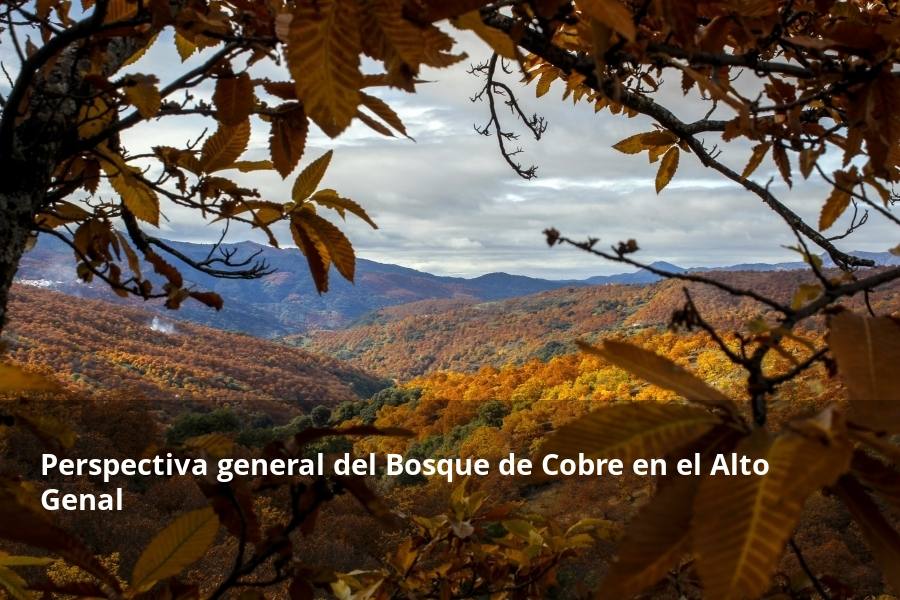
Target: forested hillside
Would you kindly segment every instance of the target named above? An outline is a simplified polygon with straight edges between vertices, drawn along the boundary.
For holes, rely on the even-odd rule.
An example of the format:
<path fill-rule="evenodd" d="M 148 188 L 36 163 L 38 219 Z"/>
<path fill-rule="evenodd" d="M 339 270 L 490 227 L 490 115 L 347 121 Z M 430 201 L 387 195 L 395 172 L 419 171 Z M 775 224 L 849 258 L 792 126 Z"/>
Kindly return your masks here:
<path fill-rule="evenodd" d="M 673 312 L 683 306 L 685 283 L 676 279 L 649 285 L 614 285 L 564 289 L 500 302 L 426 302 L 381 309 L 351 328 L 290 337 L 288 342 L 343 359 L 381 376 L 406 379 L 439 370 L 473 371 L 484 365 L 497 367 L 574 352 L 576 338 L 595 339 L 611 331 L 661 327 L 667 325 Z M 708 287 L 686 284 L 694 300 L 712 323 L 724 328 L 741 329 L 762 316 L 756 303 Z M 809 271 L 724 273 L 714 275 L 722 281 L 789 301 L 799 286 L 812 280 Z M 893 312 L 900 307 L 900 285 L 894 284 L 870 296 L 870 304 L 877 313 Z M 846 300 L 845 305 L 855 309 L 863 307 L 863 297 Z"/>
<path fill-rule="evenodd" d="M 146 310 L 95 300 L 77 300 L 65 294 L 18 285 L 13 292 L 11 306 L 12 324 L 3 335 L 13 360 L 51 374 L 74 392 L 114 391 L 117 396 L 131 398 L 167 415 L 231 405 L 242 413 L 260 412 L 283 420 L 319 405 L 333 406 L 343 401 L 365 398 L 384 385 L 379 379 L 336 360 L 240 334 L 230 333 L 184 322 L 167 321 Z"/>

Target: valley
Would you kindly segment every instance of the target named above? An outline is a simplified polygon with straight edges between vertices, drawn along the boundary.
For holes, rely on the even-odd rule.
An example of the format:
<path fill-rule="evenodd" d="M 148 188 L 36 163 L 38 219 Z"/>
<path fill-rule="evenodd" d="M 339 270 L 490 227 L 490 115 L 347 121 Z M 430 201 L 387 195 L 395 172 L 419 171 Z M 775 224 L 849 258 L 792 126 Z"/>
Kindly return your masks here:
<path fill-rule="evenodd" d="M 2 338 L 13 361 L 52 376 L 64 386 L 65 395 L 17 401 L 28 411 L 63 421 L 79 434 L 72 452 L 74 456 L 132 458 L 162 447 L 190 453 L 199 445 L 237 441 L 238 457 L 252 456 L 315 427 L 408 429 L 412 437 L 366 436 L 314 441 L 305 455 L 382 456 L 433 467 L 434 477 L 417 474 L 383 475 L 388 465 L 371 465 L 366 481 L 376 495 L 399 512 L 435 519 L 453 499 L 439 467 L 452 461 L 499 461 L 511 452 L 539 461 L 548 434 L 598 409 L 610 406 L 679 403 L 676 393 L 651 385 L 600 357 L 579 353 L 573 341 L 623 340 L 666 357 L 734 401 L 742 419 L 752 418 L 743 376 L 705 332 L 669 329 L 671 315 L 685 303 L 685 286 L 706 319 L 717 327 L 742 331 L 763 327 L 767 317 L 755 304 L 703 286 L 671 280 L 603 284 L 511 282 L 491 290 L 483 278 L 450 282 L 406 270 L 360 278 L 359 286 L 385 285 L 385 293 L 365 300 L 376 308 L 330 306 L 342 316 L 327 327 L 315 318 L 294 326 L 273 317 L 270 304 L 299 320 L 302 302 L 324 302 L 315 296 L 273 291 L 260 303 L 260 288 L 290 286 L 291 274 L 274 274 L 269 281 L 232 283 L 254 289 L 231 295 L 219 288 L 234 311 L 248 311 L 235 329 L 266 332 L 259 337 L 194 323 L 194 310 L 212 325 L 230 315 L 196 307 L 176 312 L 137 302 L 112 302 L 107 292 L 77 283 L 40 286 L 32 279 L 13 287 L 10 324 Z M 508 478 L 491 474 L 478 478 L 477 489 L 535 515 L 555 515 L 560 528 L 599 517 L 614 539 L 652 494 L 654 485 L 635 477 Z M 172 476 L 147 485 L 121 476 L 113 481 L 125 507 L 113 525 L 98 517 L 59 516 L 102 554 L 118 551 L 124 564 L 130 565 L 158 522 L 201 500 L 189 480 Z M 349 570 L 380 565 L 398 545 L 397 534 L 347 496 L 322 510 L 316 530 L 303 542 L 315 567 Z M 796 535 L 809 561 L 842 572 L 841 584 L 873 594 L 882 589 L 878 571 L 857 551 L 863 543 L 834 499 L 816 495 Z M 770 401 L 769 418 L 773 428 L 844 398 L 844 389 L 818 364 L 779 388 Z M 812 277 L 806 271 L 774 269 L 707 272 L 728 285 L 757 290 L 787 303 Z M 567 590 L 599 583 L 614 546 L 602 539 L 591 543 L 590 552 L 559 569 L 558 579 Z M 821 321 L 812 321 L 767 365 L 771 372 L 786 372 L 822 340 Z M 17 459 L 4 465 L 35 479 L 40 447 L 18 434 L 0 438 L 0 445 L 17 447 Z M 878 314 L 898 314 L 900 284 L 890 284 L 869 297 L 869 306 Z M 45 483 L 62 494 L 106 494 L 103 484 L 75 486 L 54 475 Z M 218 545 L 198 567 L 213 574 L 232 548 Z M 27 277 L 50 276 L 53 256 L 35 254 L 44 271 L 28 266 Z M 863 297 L 844 301 L 846 307 L 865 310 Z M 797 564 L 787 555 L 779 568 L 796 573 Z M 103 298 L 77 298 L 52 287 Z M 670 591 L 665 580 L 654 589 L 663 597 Z M 267 498 L 257 506 L 266 515 Z"/>

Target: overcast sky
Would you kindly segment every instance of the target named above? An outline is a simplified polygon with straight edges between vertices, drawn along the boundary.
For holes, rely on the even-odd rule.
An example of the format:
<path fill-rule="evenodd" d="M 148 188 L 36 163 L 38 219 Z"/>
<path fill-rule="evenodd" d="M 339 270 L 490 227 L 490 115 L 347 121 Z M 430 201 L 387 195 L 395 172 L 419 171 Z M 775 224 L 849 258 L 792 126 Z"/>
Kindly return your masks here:
<path fill-rule="evenodd" d="M 522 163 L 539 165 L 537 180 L 525 181 L 517 177 L 500 156 L 495 138 L 477 135 L 472 127 L 487 120 L 487 106 L 468 99 L 480 86 L 479 80 L 465 72 L 470 64 L 488 57 L 479 43 L 456 33 L 471 58 L 450 69 L 427 71 L 416 95 L 376 90 L 400 114 L 414 140 L 386 138 L 359 124 L 334 141 L 315 131 L 311 136 L 301 165 L 333 148 L 334 157 L 323 184 L 362 204 L 381 228 L 375 231 L 353 217 L 343 226 L 362 257 L 443 274 L 470 276 L 496 271 L 556 278 L 578 277 L 629 270 L 608 264 L 570 248 L 547 249 L 541 231 L 550 225 L 573 237 L 597 236 L 606 246 L 633 237 L 639 241 L 643 261 L 665 260 L 684 266 L 708 266 L 760 261 L 797 260 L 797 256 L 780 245 L 796 243 L 791 233 L 758 198 L 701 167 L 693 155 L 684 154 L 672 184 L 657 197 L 654 187 L 655 165 L 648 165 L 646 154 L 628 156 L 611 149 L 613 143 L 631 134 L 652 129 L 651 121 L 642 118 L 628 119 L 605 112 L 595 114 L 592 106 L 561 101 L 562 87 L 558 83 L 544 98 L 535 99 L 533 86 L 518 89 L 525 110 L 545 115 L 550 124 L 542 141 L 530 144 L 524 137 Z M 205 124 L 191 117 L 147 123 L 130 132 L 125 143 L 132 151 L 158 144 L 178 145 L 195 136 Z M 188 241 L 210 241 L 219 237 L 217 227 L 200 224 L 194 214 L 164 206 L 163 236 Z M 161 36 L 150 53 L 129 71 L 160 73 L 164 83 L 181 69 L 170 36 Z M 822 186 L 806 184 L 789 193 L 778 177 L 771 188 L 813 224 L 827 192 Z M 897 244 L 895 232 L 874 214 L 866 228 L 844 243 L 846 249 L 882 251 Z M 240 176 L 242 182 L 260 190 L 265 200 L 288 201 L 293 176 L 284 182 L 276 175 L 254 173 Z M 266 124 L 255 122 L 247 159 L 268 159 Z M 749 145 L 733 145 L 721 158 L 740 172 L 749 157 Z M 695 116 L 702 107 L 693 99 L 683 100 L 679 93 L 666 93 L 680 115 Z M 775 171 L 768 159 L 753 177 L 765 183 Z M 234 230 L 231 240 L 263 238 L 251 230 Z M 9 61 L 8 44 L 4 43 L 4 61 Z M 283 78 L 273 67 L 271 77 Z"/>

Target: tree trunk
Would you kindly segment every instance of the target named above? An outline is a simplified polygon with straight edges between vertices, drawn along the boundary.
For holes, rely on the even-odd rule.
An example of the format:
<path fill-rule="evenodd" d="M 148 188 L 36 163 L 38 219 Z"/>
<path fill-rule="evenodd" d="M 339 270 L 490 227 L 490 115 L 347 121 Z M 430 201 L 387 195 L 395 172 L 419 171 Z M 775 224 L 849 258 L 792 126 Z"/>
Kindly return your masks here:
<path fill-rule="evenodd" d="M 35 195 L 23 192 L 9 194 L 0 192 L 0 333 L 2 333 L 7 320 L 7 313 L 10 287 L 17 271 L 20 259 L 25 250 L 34 220 L 35 211 L 40 204 Z"/>

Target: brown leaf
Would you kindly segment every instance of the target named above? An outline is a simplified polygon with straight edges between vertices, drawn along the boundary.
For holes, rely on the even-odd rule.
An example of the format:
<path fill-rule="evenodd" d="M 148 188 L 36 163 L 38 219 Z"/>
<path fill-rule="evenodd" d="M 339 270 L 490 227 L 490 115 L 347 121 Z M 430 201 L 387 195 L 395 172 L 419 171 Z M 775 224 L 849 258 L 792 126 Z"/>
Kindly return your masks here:
<path fill-rule="evenodd" d="M 790 187 L 792 186 L 790 162 L 785 149 L 780 143 L 773 146 L 773 157 L 776 165 L 783 179 L 788 185 Z"/>
<path fill-rule="evenodd" d="M 212 292 L 194 292 L 189 292 L 190 297 L 195 299 L 207 306 L 218 311 L 222 309 L 224 305 L 223 300 L 219 294 Z"/>
<path fill-rule="evenodd" d="M 683 555 L 690 550 L 690 523 L 693 511 L 693 503 L 700 481 L 700 477 L 679 477 L 674 483 L 659 491 L 655 497 L 631 519 L 606 577 L 600 584 L 601 596 L 611 598 L 630 598 L 661 580 Z"/>
<path fill-rule="evenodd" d="M 870 490 L 876 493 L 900 512 L 900 471 L 893 465 L 888 464 L 865 451 L 857 449 L 854 453 L 851 468 L 852 474 Z"/>
<path fill-rule="evenodd" d="M 207 507 L 182 514 L 157 534 L 144 550 L 135 564 L 131 580 L 131 587 L 137 591 L 146 591 L 159 581 L 177 575 L 185 568 L 202 558 L 213 541 L 219 528 L 219 522 L 212 508 Z"/>
<path fill-rule="evenodd" d="M 672 146 L 664 155 L 657 173 L 655 183 L 656 190 L 658 194 L 668 185 L 678 168 L 680 153 L 678 146 Z"/>
<path fill-rule="evenodd" d="M 463 30 L 471 30 L 495 52 L 505 58 L 512 60 L 517 60 L 517 50 L 516 45 L 513 41 L 506 33 L 488 26 L 484 24 L 478 10 L 474 10 L 451 19 L 451 23 L 456 27 Z"/>
<path fill-rule="evenodd" d="M 159 111 L 161 104 L 161 95 L 156 85 L 158 81 L 157 77 L 153 76 L 139 75 L 130 75 L 124 89 L 124 93 L 128 101 L 137 108 L 140 115 L 146 119 L 154 117 Z"/>
<path fill-rule="evenodd" d="M 316 2 L 300 2 L 296 4 L 290 24 L 286 52 L 288 67 L 296 84 L 297 96 L 303 102 L 306 113 L 329 137 L 335 137 L 347 128 L 355 115 L 360 101 L 359 90 L 362 84 L 362 74 L 359 68 L 360 41 L 357 14 L 358 7 L 355 0 L 320 0 Z"/>
<path fill-rule="evenodd" d="M 768 460 L 769 470 L 766 475 L 708 475 L 702 479 L 695 501 L 691 529 L 693 548 L 704 589 L 704 597 L 714 600 L 739 600 L 758 597 L 768 589 L 786 543 L 796 526 L 807 498 L 822 487 L 833 484 L 849 467 L 852 445 L 845 441 L 828 444 L 789 432 L 775 438 L 763 430 L 758 430 L 736 448 L 736 455 Z"/>
<path fill-rule="evenodd" d="M 384 101 L 374 96 L 361 92 L 361 96 L 362 104 L 390 126 L 403 135 L 408 137 L 405 126 L 400 118 L 392 108 Z"/>
<path fill-rule="evenodd" d="M 819 229 L 823 231 L 831 227 L 849 206 L 851 198 L 850 194 L 835 186 L 821 211 L 819 221 Z"/>
<path fill-rule="evenodd" d="M 656 458 L 673 451 L 705 434 L 722 420 L 704 408 L 675 403 L 640 402 L 636 403 L 611 405 L 595 411 L 562 426 L 552 433 L 541 450 L 545 453 L 555 452 L 563 456 L 577 456 L 580 452 L 590 456 L 621 459 L 627 464 L 638 458 Z"/>
<path fill-rule="evenodd" d="M 846 312 L 830 317 L 829 323 L 828 342 L 838 366 L 838 372 L 847 389 L 851 404 L 850 420 L 873 430 L 900 434 L 900 371 L 897 367 L 900 363 L 900 323 L 890 317 L 871 318 Z"/>
<path fill-rule="evenodd" d="M 889 584 L 895 589 L 900 589 L 900 535 L 883 515 L 877 504 L 867 495 L 856 479 L 851 476 L 844 476 L 840 481 L 835 491 L 847 507 L 858 525 L 876 560 L 880 565 L 882 573 Z"/>
<path fill-rule="evenodd" d="M 758 167 L 772 145 L 768 143 L 760 143 L 754 147 L 749 161 L 742 173 L 741 177 L 747 179 Z"/>
<path fill-rule="evenodd" d="M 328 272 L 330 265 L 330 259 L 326 249 L 319 239 L 313 238 L 298 218 L 291 221 L 290 229 L 295 243 L 307 260 L 311 275 L 317 290 L 321 294 L 328 291 Z"/>
<path fill-rule="evenodd" d="M 324 207 L 330 208 L 338 212 L 341 217 L 345 219 L 345 213 L 349 212 L 353 214 L 366 222 L 374 229 L 378 229 L 377 225 L 369 216 L 363 207 L 351 199 L 339 196 L 333 189 L 324 189 L 316 192 L 310 197 L 310 200 Z"/>
<path fill-rule="evenodd" d="M 340 230 L 330 222 L 313 212 L 309 211 L 303 211 L 297 217 L 302 225 L 313 238 L 318 238 L 326 248 L 331 261 L 344 278 L 351 282 L 354 280 L 355 268 L 355 254 L 350 242 Z"/>
<path fill-rule="evenodd" d="M 255 104 L 254 89 L 250 77 L 247 73 L 242 73 L 236 76 L 218 78 L 216 85 L 213 100 L 216 110 L 216 117 L 219 122 L 225 125 L 236 126 L 247 120 Z"/>
<path fill-rule="evenodd" d="M 305 167 L 295 181 L 292 190 L 292 198 L 295 202 L 299 203 L 310 197 L 315 191 L 328 168 L 333 152 L 330 150 Z"/>
<path fill-rule="evenodd" d="M 79 567 L 95 577 L 105 585 L 121 594 L 121 587 L 117 579 L 112 575 L 107 570 L 86 546 L 71 534 L 50 522 L 40 510 L 40 505 L 31 492 L 15 482 L 0 481 L 0 512 L 3 516 L 0 520 L 0 537 L 7 541 L 16 542 L 43 549 L 66 560 L 69 564 Z"/>
<path fill-rule="evenodd" d="M 273 116 L 269 141 L 269 145 L 272 162 L 275 168 L 284 179 L 293 171 L 301 158 L 305 148 L 308 129 L 308 120 L 301 104 L 294 102 L 281 104 Z"/>
<path fill-rule="evenodd" d="M 220 124 L 215 133 L 206 140 L 201 151 L 200 166 L 204 172 L 210 173 L 230 167 L 241 155 L 246 150 L 250 136 L 250 123 L 248 118 L 237 125 L 232 126 Z"/>
<path fill-rule="evenodd" d="M 637 32 L 634 22 L 634 17 L 630 10 L 618 0 L 578 0 L 577 5 L 586 14 L 611 28 L 629 41 L 634 41 Z"/>

